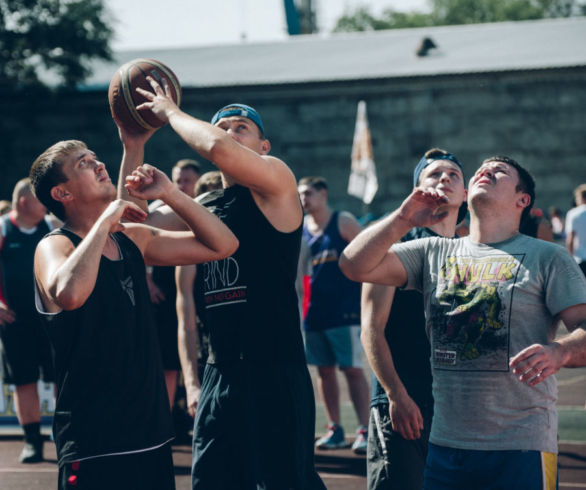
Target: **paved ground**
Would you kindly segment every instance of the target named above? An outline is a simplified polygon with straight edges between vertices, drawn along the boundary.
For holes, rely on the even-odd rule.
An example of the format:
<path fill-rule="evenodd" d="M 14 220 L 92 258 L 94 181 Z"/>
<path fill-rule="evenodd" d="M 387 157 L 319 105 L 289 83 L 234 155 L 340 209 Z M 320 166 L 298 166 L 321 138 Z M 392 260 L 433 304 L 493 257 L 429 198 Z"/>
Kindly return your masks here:
<path fill-rule="evenodd" d="M 52 490 L 56 488 L 57 469 L 55 452 L 53 444 L 47 443 L 45 452 L 46 462 L 34 465 L 20 465 L 16 461 L 22 446 L 21 439 L 5 436 L 0 439 L 0 490 Z M 361 490 L 366 488 L 364 458 L 355 455 L 349 450 L 316 453 L 316 466 L 328 490 Z M 562 443 L 560 447 L 560 489 L 586 489 L 586 444 Z M 175 470 L 177 490 L 190 490 L 190 476 L 191 448 L 187 446 L 175 446 L 174 451 Z"/>
<path fill-rule="evenodd" d="M 586 411 L 584 405 L 586 398 L 586 368 L 580 369 L 565 369 L 558 373 L 559 385 L 560 435 L 561 442 L 559 460 L 560 468 L 559 481 L 561 490 L 586 490 Z M 0 435 L 0 490 L 52 490 L 56 488 L 57 465 L 54 445 L 48 441 L 45 445 L 45 462 L 34 465 L 19 465 L 17 459 L 23 443 L 19 436 Z M 317 451 L 315 457 L 316 467 L 329 490 L 362 490 L 366 488 L 364 457 L 356 456 L 349 449 L 336 451 Z M 177 490 L 190 490 L 190 476 L 191 450 L 190 446 L 175 446 L 174 456 Z M 355 425 L 356 421 L 345 388 L 345 381 L 341 379 L 343 411 L 347 426 Z M 323 420 L 323 407 L 318 406 L 318 433 L 321 426 L 319 420 Z"/>

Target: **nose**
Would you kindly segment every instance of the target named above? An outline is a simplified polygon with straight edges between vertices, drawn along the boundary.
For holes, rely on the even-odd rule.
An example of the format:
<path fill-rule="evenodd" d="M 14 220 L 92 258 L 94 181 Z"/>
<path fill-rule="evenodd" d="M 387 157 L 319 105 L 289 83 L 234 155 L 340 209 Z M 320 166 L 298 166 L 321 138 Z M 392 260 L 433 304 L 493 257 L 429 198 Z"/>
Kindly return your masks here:
<path fill-rule="evenodd" d="M 450 177 L 448 173 L 444 172 L 443 171 L 440 177 L 440 182 L 448 182 L 450 181 Z"/>
<path fill-rule="evenodd" d="M 485 175 L 489 177 L 490 178 L 492 178 L 494 174 L 491 168 L 489 167 L 484 167 L 479 170 L 479 177 L 485 176 Z"/>

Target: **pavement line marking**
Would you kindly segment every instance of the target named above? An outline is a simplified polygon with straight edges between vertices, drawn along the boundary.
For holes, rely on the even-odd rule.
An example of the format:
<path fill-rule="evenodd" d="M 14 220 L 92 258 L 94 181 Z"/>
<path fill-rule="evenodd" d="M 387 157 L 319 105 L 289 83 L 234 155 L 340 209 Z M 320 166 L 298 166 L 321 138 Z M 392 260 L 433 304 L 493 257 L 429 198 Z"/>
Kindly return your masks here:
<path fill-rule="evenodd" d="M 581 375 L 564 380 L 560 381 L 558 379 L 558 386 L 566 386 L 581 382 L 586 380 L 586 375 Z"/>
<path fill-rule="evenodd" d="M 37 469 L 29 468 L 12 468 L 8 467 L 10 468 L 0 468 L 0 473 L 57 473 L 57 469 L 47 468 L 46 469 L 42 468 Z"/>
<path fill-rule="evenodd" d="M 586 484 L 578 483 L 559 483 L 559 487 L 562 488 L 562 487 L 567 488 L 582 488 L 586 489 Z"/>

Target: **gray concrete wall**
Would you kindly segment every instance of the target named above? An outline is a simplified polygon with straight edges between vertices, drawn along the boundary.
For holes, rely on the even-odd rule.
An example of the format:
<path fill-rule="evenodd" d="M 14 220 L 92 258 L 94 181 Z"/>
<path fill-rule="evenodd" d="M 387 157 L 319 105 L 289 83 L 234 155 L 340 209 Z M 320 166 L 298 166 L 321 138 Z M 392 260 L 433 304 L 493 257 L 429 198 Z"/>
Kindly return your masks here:
<path fill-rule="evenodd" d="M 377 80 L 311 84 L 203 89 L 185 89 L 182 108 L 192 115 L 208 120 L 217 108 L 227 103 L 241 101 L 255 106 L 262 114 L 274 154 L 288 163 L 298 177 L 319 174 L 329 179 L 331 204 L 360 215 L 368 211 L 378 215 L 397 206 L 410 190 L 412 169 L 427 148 L 439 146 L 455 153 L 464 164 L 468 178 L 484 158 L 496 154 L 506 154 L 516 159 L 533 173 L 537 182 L 537 205 L 544 208 L 554 205 L 566 210 L 570 207 L 573 187 L 586 180 L 586 68 L 409 79 Z M 8 197 L 15 182 L 26 173 L 35 157 L 56 140 L 73 138 L 84 140 L 108 166 L 111 174 L 116 177 L 121 154 L 117 131 L 110 117 L 105 91 L 55 95 L 33 95 L 0 99 L 3 116 L 0 120 L 0 168 L 0 198 Z M 366 101 L 380 188 L 374 201 L 368 209 L 357 199 L 346 194 L 357 104 L 362 99 Z M 145 160 L 168 171 L 176 159 L 193 156 L 192 151 L 167 127 L 158 131 L 147 145 Z"/>

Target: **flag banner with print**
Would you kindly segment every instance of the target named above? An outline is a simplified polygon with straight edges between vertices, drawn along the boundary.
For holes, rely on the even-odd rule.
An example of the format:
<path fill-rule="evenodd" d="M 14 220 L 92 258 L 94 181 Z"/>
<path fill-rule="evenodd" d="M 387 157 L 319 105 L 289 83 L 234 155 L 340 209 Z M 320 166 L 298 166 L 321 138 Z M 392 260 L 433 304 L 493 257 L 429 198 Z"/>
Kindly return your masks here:
<path fill-rule="evenodd" d="M 371 203 L 378 189 L 378 183 L 372 149 L 371 137 L 367 119 L 366 108 L 366 102 L 361 100 L 358 104 L 357 116 L 351 158 L 351 172 L 348 185 L 348 193 L 361 199 L 366 205 Z"/>

